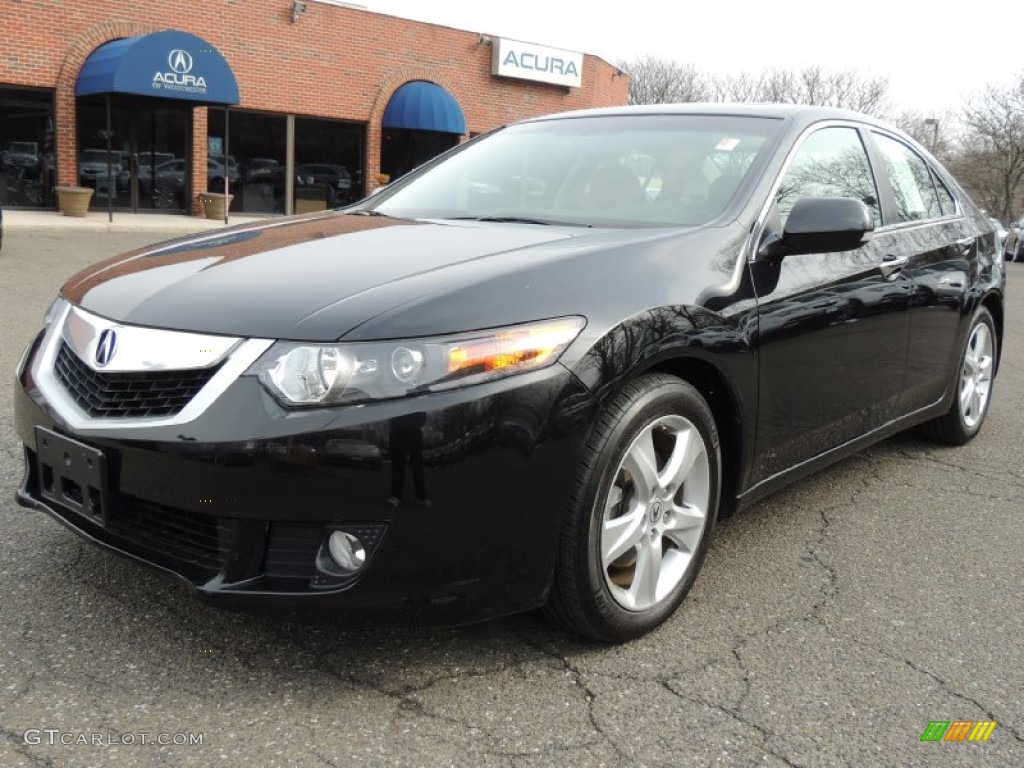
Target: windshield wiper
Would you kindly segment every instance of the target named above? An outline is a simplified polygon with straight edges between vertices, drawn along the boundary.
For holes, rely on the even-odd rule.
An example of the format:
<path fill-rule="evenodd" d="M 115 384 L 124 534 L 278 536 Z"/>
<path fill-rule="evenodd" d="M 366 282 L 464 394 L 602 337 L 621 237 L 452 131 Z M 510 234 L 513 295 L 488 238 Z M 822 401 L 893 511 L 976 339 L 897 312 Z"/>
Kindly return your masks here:
<path fill-rule="evenodd" d="M 542 225 L 552 225 L 551 221 L 534 218 L 505 215 L 488 215 L 490 216 L 470 217 L 466 217 L 472 220 L 486 222 L 513 223 L 520 223 Z"/>
<path fill-rule="evenodd" d="M 593 225 L 574 222 L 551 220 L 511 215 L 498 215 L 453 217 L 444 217 L 448 220 L 489 222 L 504 223 L 518 223 L 549 226 L 547 225 L 581 227 L 592 227 Z"/>

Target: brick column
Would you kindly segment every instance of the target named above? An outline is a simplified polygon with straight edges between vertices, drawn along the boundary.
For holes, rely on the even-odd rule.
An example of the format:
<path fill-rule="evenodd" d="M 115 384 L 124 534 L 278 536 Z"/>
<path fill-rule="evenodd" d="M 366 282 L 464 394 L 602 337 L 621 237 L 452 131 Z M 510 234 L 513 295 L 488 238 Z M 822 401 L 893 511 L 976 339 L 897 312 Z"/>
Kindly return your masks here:
<path fill-rule="evenodd" d="M 207 191 L 208 177 L 207 173 L 208 145 L 207 141 L 208 131 L 208 109 L 204 107 L 193 108 L 192 121 L 191 150 L 191 181 L 190 196 L 185 208 L 193 215 L 203 215 L 203 207 L 196 197 L 201 193 Z"/>

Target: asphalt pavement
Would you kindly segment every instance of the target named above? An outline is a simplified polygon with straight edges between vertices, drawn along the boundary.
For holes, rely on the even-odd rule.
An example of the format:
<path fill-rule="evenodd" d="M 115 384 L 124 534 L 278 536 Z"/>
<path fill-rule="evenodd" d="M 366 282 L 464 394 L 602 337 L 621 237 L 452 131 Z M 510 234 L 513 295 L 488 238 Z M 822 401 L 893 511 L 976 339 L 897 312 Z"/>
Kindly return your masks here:
<path fill-rule="evenodd" d="M 23 470 L 8 397 L 0 399 L 0 765 L 5 766 L 708 766 L 1024 766 L 1024 442 L 1024 264 L 1011 264 L 1004 355 L 988 420 L 979 438 L 964 448 L 941 447 L 899 435 L 773 496 L 720 525 L 703 571 L 683 608 L 660 630 L 627 645 L 609 647 L 579 642 L 533 614 L 457 629 L 312 627 L 224 612 L 204 606 L 168 578 L 90 546 L 42 514 L 21 509 L 12 500 Z M 64 278 L 92 261 L 154 240 L 158 232 L 58 231 L 22 227 L 8 231 L 0 255 L 0 369 L 10 372 Z M 997 721 L 984 743 L 920 741 L 930 721 Z"/>

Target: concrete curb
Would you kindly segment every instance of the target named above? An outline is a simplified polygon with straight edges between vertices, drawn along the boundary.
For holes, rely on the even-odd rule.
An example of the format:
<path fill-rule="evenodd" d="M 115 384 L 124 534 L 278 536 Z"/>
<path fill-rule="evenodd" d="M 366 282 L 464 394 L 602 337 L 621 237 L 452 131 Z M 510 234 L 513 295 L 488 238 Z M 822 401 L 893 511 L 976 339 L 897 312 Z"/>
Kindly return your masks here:
<path fill-rule="evenodd" d="M 67 217 L 52 211 L 32 211 L 3 209 L 3 224 L 5 232 L 64 233 L 68 232 L 159 233 L 182 234 L 215 230 L 224 227 L 223 221 L 213 221 L 200 217 L 180 215 L 115 213 L 111 224 L 106 212 L 92 212 L 83 218 Z M 271 217 L 230 216 L 230 226 L 263 221 Z"/>

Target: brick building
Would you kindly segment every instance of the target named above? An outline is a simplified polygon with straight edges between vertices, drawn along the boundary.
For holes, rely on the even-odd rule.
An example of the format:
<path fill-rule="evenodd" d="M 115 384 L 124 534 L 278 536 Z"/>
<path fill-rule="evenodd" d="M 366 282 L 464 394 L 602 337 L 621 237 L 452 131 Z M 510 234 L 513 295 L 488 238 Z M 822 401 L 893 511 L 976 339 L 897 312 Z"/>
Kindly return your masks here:
<path fill-rule="evenodd" d="M 601 58 L 500 38 L 500 31 L 470 32 L 383 15 L 331 0 L 188 0 L 178 3 L 139 3 L 134 0 L 16 1 L 6 3 L 0 22 L 5 49 L 0 58 L 0 205 L 54 208 L 54 187 L 73 184 L 95 189 L 92 207 L 136 211 L 198 212 L 197 194 L 230 186 L 233 212 L 289 213 L 349 202 L 469 136 L 521 118 L 568 109 L 625 104 L 628 78 Z"/>

